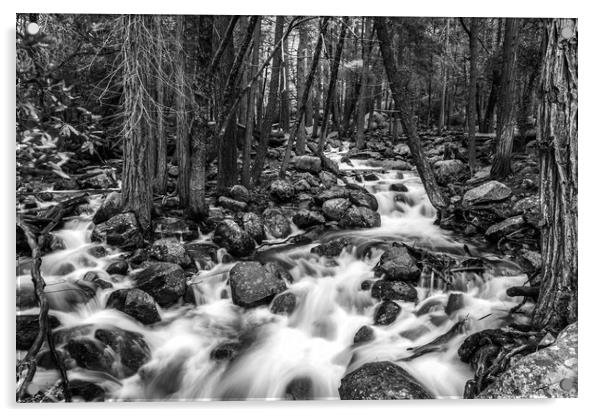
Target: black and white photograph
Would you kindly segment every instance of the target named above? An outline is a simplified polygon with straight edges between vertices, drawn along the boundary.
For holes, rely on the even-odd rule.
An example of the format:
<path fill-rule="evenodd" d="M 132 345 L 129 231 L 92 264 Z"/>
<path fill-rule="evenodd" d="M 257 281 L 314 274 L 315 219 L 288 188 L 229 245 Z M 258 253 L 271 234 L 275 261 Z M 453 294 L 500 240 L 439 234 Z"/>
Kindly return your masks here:
<path fill-rule="evenodd" d="M 11 310 L 16 288 L 15 354 L 16 378 L 9 395 L 18 403 L 132 402 L 527 399 L 578 398 L 578 333 L 600 331 L 578 325 L 578 17 L 526 17 L 474 15 L 407 16 L 355 15 L 307 14 L 204 14 L 200 5 L 188 14 L 126 13 L 15 13 L 16 71 L 15 202 L 6 204 L 15 212 L 16 232 L 15 278 L 4 276 Z"/>

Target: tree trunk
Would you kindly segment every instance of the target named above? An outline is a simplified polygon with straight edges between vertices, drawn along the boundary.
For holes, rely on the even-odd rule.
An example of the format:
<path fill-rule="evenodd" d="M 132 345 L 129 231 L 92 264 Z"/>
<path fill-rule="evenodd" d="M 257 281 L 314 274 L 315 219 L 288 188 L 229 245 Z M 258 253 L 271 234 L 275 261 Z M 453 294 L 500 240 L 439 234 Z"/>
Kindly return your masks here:
<path fill-rule="evenodd" d="M 280 92 L 280 110 L 279 125 L 285 134 L 290 132 L 290 110 L 289 89 L 288 78 L 289 80 L 288 67 L 288 38 L 283 40 L 281 73 Z"/>
<path fill-rule="evenodd" d="M 156 120 L 157 124 L 156 131 L 156 141 L 157 145 L 156 150 L 156 164 L 154 190 L 161 195 L 165 194 L 167 179 L 167 140 L 164 125 L 164 98 L 163 59 L 162 59 L 164 51 L 162 45 L 157 49 L 156 56 L 157 75 L 155 80 L 156 94 Z M 153 17 L 155 26 L 157 32 L 161 32 L 161 17 L 157 15 Z"/>
<path fill-rule="evenodd" d="M 255 103 L 256 95 L 257 81 L 254 81 L 252 86 L 248 93 L 247 114 L 245 136 L 245 142 L 243 150 L 243 160 L 241 177 L 241 181 L 244 186 L 248 188 L 250 187 L 250 157 L 253 139 Z M 259 18 L 254 31 L 254 42 L 252 55 L 250 72 L 253 74 L 258 70 L 259 60 L 259 52 L 261 36 L 261 19 Z M 260 115 L 258 113 L 257 118 L 259 119 Z"/>
<path fill-rule="evenodd" d="M 175 73 L 176 91 L 175 104 L 177 117 L 176 126 L 176 152 L 178 164 L 178 175 L 177 188 L 180 206 L 187 207 L 189 202 L 189 178 L 190 168 L 189 164 L 190 158 L 189 139 L 186 112 L 186 97 L 188 97 L 185 80 L 185 66 L 186 56 L 184 48 L 184 16 L 180 15 L 176 17 L 176 38 L 178 41 L 178 57 L 175 63 Z"/>
<path fill-rule="evenodd" d="M 441 98 L 439 119 L 438 126 L 438 134 L 441 134 L 441 132 L 445 126 L 445 118 L 447 87 L 447 63 L 449 44 L 449 34 L 450 22 L 449 18 L 446 19 L 445 34 L 445 43 L 444 56 L 441 62 L 442 80 L 442 85 Z"/>
<path fill-rule="evenodd" d="M 318 151 L 321 155 L 323 152 L 327 132 L 328 121 L 329 115 L 329 111 L 334 104 L 334 101 L 336 93 L 336 86 L 340 62 L 345 39 L 345 36 L 349 19 L 349 17 L 345 16 L 342 23 L 339 39 L 337 45 L 333 63 L 331 68 L 329 86 L 326 99 L 322 124 L 322 128 L 318 147 Z"/>
<path fill-rule="evenodd" d="M 369 99 L 368 95 L 368 91 L 369 61 L 369 56 L 370 52 L 366 53 L 366 49 L 362 44 L 362 70 L 360 84 L 359 98 L 357 116 L 356 124 L 357 128 L 356 137 L 356 147 L 362 150 L 365 146 L 364 136 L 365 138 L 365 125 L 366 103 Z M 369 39 L 370 43 L 373 39 Z"/>
<path fill-rule="evenodd" d="M 578 288 L 578 255 L 577 226 L 578 215 L 577 204 L 578 195 L 577 178 L 578 170 L 577 157 L 578 129 L 577 117 L 578 107 L 577 46 L 578 32 L 576 19 L 551 19 L 547 24 L 546 48 L 541 77 L 541 99 L 539 107 L 538 128 L 538 140 L 540 147 L 540 191 L 542 219 L 542 267 L 540 292 L 534 315 L 534 325 L 556 332 L 577 320 Z"/>
<path fill-rule="evenodd" d="M 252 169 L 252 175 L 254 183 L 258 185 L 262 172 L 265 159 L 267 152 L 272 123 L 277 107 L 278 96 L 279 76 L 282 56 L 281 54 L 284 20 L 284 16 L 277 16 L 276 21 L 274 38 L 276 43 L 275 46 L 276 51 L 273 57 L 268 97 L 268 101 L 264 117 L 262 121 L 259 144 L 257 150 L 255 163 Z"/>
<path fill-rule="evenodd" d="M 475 17 L 471 18 L 469 38 L 470 50 L 469 98 L 468 113 L 468 137 L 469 165 L 471 173 L 474 173 L 476 169 L 476 147 L 475 143 L 476 127 L 477 88 L 477 71 L 478 49 L 478 40 L 480 25 L 480 19 Z"/>
<path fill-rule="evenodd" d="M 387 25 L 386 18 L 375 18 L 374 22 L 378 38 L 380 42 L 380 47 L 384 66 L 388 77 L 391 90 L 399 115 L 400 120 L 404 130 L 408 138 L 408 145 L 412 154 L 418 173 L 425 188 L 427 194 L 433 206 L 441 212 L 445 210 L 447 206 L 445 199 L 438 187 L 431 167 L 423 151 L 420 139 L 417 133 L 412 114 L 410 112 L 408 106 L 408 102 L 405 92 L 403 80 L 400 72 L 395 64 L 392 41 Z"/>
<path fill-rule="evenodd" d="M 302 124 L 298 132 L 296 140 L 296 154 L 301 155 L 305 153 L 306 137 L 305 123 L 306 119 L 306 112 L 301 113 L 301 99 L 306 88 L 311 88 L 311 86 L 304 85 L 305 81 L 305 77 L 306 57 L 308 45 L 308 32 L 305 24 L 299 25 L 299 42 L 297 52 L 297 119 L 302 120 Z"/>
<path fill-rule="evenodd" d="M 512 172 L 511 163 L 514 130 L 515 114 L 515 106 L 514 99 L 516 87 L 516 59 L 518 32 L 518 19 L 512 18 L 506 18 L 503 52 L 503 62 L 501 87 L 498 106 L 496 136 L 496 151 L 492 162 L 491 177 L 497 179 L 503 179 Z"/>

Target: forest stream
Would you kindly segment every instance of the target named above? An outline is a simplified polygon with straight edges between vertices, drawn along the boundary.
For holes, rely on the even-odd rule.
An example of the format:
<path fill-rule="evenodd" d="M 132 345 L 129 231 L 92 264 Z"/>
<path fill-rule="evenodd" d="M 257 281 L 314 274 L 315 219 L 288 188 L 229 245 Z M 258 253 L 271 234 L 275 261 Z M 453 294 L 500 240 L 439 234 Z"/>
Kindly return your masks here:
<path fill-rule="evenodd" d="M 218 251 L 218 263 L 209 270 L 200 270 L 187 281 L 194 294 L 195 305 L 179 303 L 167 308 L 159 308 L 160 322 L 146 326 L 118 310 L 104 308 L 112 291 L 132 287 L 131 271 L 125 276 L 107 274 L 104 268 L 123 254 L 107 244 L 99 257 L 89 252 L 99 244 L 91 242 L 92 216 L 100 204 L 100 196 L 92 196 L 88 213 L 66 221 L 63 228 L 54 232 L 64 243 L 65 248 L 45 255 L 41 264 L 52 314 L 61 322 L 55 333 L 75 328 L 80 336 L 108 326 L 141 335 L 148 348 L 147 360 L 134 374 L 117 369 L 125 363 L 114 357 L 111 374 L 74 365 L 69 371 L 70 379 L 93 382 L 105 390 L 105 400 L 338 399 L 342 377 L 367 363 L 378 361 L 391 361 L 403 368 L 436 398 L 462 398 L 465 384 L 474 374 L 470 366 L 459 359 L 458 348 L 467 335 L 486 329 L 503 327 L 517 299 L 506 296 L 506 288 L 523 285 L 527 277 L 516 264 L 495 256 L 481 240 L 469 241 L 435 225 L 436 211 L 431 205 L 416 172 L 390 170 L 362 165 L 362 161 L 341 162 L 341 155 L 348 150 L 344 147 L 328 153 L 342 171 L 354 169 L 374 170 L 370 181 L 355 180 L 376 197 L 382 226 L 370 229 L 329 231 L 311 244 L 293 244 L 273 239 L 260 247 L 255 256 L 260 261 L 277 261 L 286 266 L 292 278 L 285 293 L 294 294 L 296 302 L 290 315 L 273 314 L 268 305 L 245 309 L 232 303 L 228 280 L 229 272 L 236 263 Z M 417 302 L 398 301 L 401 311 L 391 324 L 373 325 L 379 301 L 371 296 L 370 287 L 378 278 L 374 272 L 385 242 L 397 242 L 453 257 L 472 256 L 487 260 L 488 268 L 478 274 L 468 269 L 454 273 L 446 285 L 433 273 L 422 273 L 416 285 Z M 81 287 L 76 283 L 90 270 L 112 283 L 112 288 L 96 289 L 93 298 L 80 298 Z M 328 258 L 311 252 L 314 246 L 343 237 L 352 243 L 337 256 Z M 38 388 L 52 386 L 59 379 L 57 371 L 45 369 L 41 364 L 32 385 Z M 28 268 L 21 268 L 17 289 L 32 286 Z M 20 309 L 17 314 L 37 314 L 37 308 Z M 213 236 L 201 234 L 197 242 L 210 243 Z M 403 184 L 408 191 L 392 191 L 394 185 Z M 359 329 L 364 329 L 368 337 L 358 338 Z M 129 352 L 128 361 L 136 360 L 136 353 Z M 433 341 L 428 349 L 416 349 Z"/>

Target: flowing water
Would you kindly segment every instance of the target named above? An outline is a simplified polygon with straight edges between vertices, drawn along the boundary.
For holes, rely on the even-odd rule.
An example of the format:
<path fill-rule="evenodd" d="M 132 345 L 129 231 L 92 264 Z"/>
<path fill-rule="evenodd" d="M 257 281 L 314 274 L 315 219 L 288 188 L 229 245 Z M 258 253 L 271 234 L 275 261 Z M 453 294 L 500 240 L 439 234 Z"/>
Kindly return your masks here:
<path fill-rule="evenodd" d="M 379 171 L 378 180 L 361 182 L 378 200 L 382 224 L 379 228 L 331 233 L 320 240 L 343 236 L 353 240 L 354 248 L 333 259 L 319 258 L 309 250 L 320 242 L 301 246 L 276 246 L 261 255 L 262 259 L 277 259 L 292 267 L 293 282 L 287 289 L 297 297 L 297 306 L 291 316 L 273 315 L 266 306 L 245 310 L 231 303 L 227 281 L 228 271 L 234 264 L 220 263 L 208 271 L 201 271 L 191 278 L 197 305 L 181 305 L 160 311 L 162 322 L 146 327 L 120 311 L 103 308 L 112 289 L 99 290 L 91 300 L 82 303 L 81 288 L 76 283 L 88 271 L 97 271 L 110 281 L 103 268 L 120 254 L 110 247 L 100 260 L 88 252 L 98 245 L 90 243 L 91 223 L 88 216 L 70 220 L 58 234 L 67 248 L 44 256 L 42 269 L 54 315 L 60 320 L 62 328 L 89 324 L 95 326 L 115 326 L 142 334 L 151 350 L 151 359 L 133 376 L 120 380 L 102 373 L 77 368 L 70 370 L 71 378 L 89 380 L 103 386 L 109 399 L 129 400 L 286 399 L 291 381 L 303 381 L 313 399 L 338 399 L 338 387 L 343 376 L 367 362 L 391 360 L 407 370 L 438 398 L 462 398 L 464 383 L 474 375 L 469 366 L 458 360 L 457 349 L 467 334 L 487 328 L 500 327 L 507 321 L 507 311 L 516 304 L 504 294 L 507 287 L 523 284 L 525 277 L 515 265 L 486 253 L 478 244 L 463 241 L 434 225 L 435 213 L 416 174 L 411 172 Z M 495 262 L 498 267 L 479 275 L 468 272 L 455 273 L 451 291 L 444 291 L 431 274 L 423 276 L 417 288 L 419 297 L 418 304 L 402 302 L 402 313 L 389 326 L 374 326 L 375 340 L 359 345 L 353 345 L 353 337 L 360 327 L 373 324 L 374 309 L 379 302 L 360 289 L 363 281 L 377 279 L 373 271 L 381 252 L 377 243 L 397 241 L 453 255 L 464 254 L 464 245 Z M 466 320 L 464 333 L 454 336 L 434 352 L 409 360 L 413 349 L 446 333 L 459 320 Z M 226 342 L 237 342 L 243 348 L 233 361 L 216 360 L 209 357 L 213 349 Z M 54 371 L 39 369 L 34 382 L 39 386 L 54 382 L 58 376 Z M 460 309 L 447 314 L 445 308 L 451 293 L 463 295 Z M 127 276 L 113 281 L 115 289 L 133 286 Z M 403 183 L 409 190 L 404 193 L 389 191 L 392 183 Z M 29 275 L 25 273 L 17 278 L 19 287 L 31 286 Z M 354 160 L 352 165 L 340 163 L 342 169 L 368 169 Z M 331 158 L 340 160 L 340 153 L 332 153 Z M 18 313 L 36 313 L 35 308 Z"/>

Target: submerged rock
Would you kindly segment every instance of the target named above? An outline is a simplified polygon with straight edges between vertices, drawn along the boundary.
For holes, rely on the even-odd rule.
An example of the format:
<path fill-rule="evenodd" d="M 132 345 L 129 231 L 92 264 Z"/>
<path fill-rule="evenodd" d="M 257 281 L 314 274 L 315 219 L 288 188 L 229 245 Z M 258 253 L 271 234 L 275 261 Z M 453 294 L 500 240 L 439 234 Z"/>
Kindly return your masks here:
<path fill-rule="evenodd" d="M 339 225 L 344 228 L 368 228 L 379 227 L 381 224 L 381 219 L 379 214 L 369 208 L 361 206 L 356 208 L 355 206 L 348 209 L 340 220 Z"/>
<path fill-rule="evenodd" d="M 233 220 L 229 219 L 225 219 L 216 226 L 213 240 L 217 245 L 225 248 L 232 255 L 238 257 L 243 257 L 252 254 L 255 249 L 255 242 L 249 233 L 244 230 Z"/>
<path fill-rule="evenodd" d="M 143 242 L 143 237 L 136 218 L 134 214 L 130 212 L 115 215 L 108 220 L 96 226 L 92 234 L 92 241 L 101 241 L 105 240 L 107 244 L 118 247 L 125 250 L 131 250 L 142 246 Z"/>
<path fill-rule="evenodd" d="M 180 297 L 184 295 L 186 284 L 186 278 L 183 270 L 179 265 L 172 263 L 158 262 L 135 274 L 132 278 L 136 287 L 150 294 L 160 306 L 165 307 L 172 305 L 178 301 Z"/>
<path fill-rule="evenodd" d="M 363 343 L 367 343 L 375 339 L 374 329 L 370 326 L 364 325 L 358 330 L 354 336 L 353 343 L 354 345 Z"/>
<path fill-rule="evenodd" d="M 342 380 L 339 389 L 339 395 L 342 400 L 394 400 L 417 399 L 430 399 L 434 398 L 417 380 L 401 367 L 391 362 L 384 361 L 382 362 L 374 362 L 366 364 L 345 376 Z"/>
<path fill-rule="evenodd" d="M 250 308 L 269 303 L 276 295 L 286 290 L 286 283 L 274 273 L 268 270 L 258 262 L 239 262 L 230 270 L 229 277 L 232 299 L 233 303 L 244 308 Z"/>
<path fill-rule="evenodd" d="M 280 210 L 273 208 L 267 208 L 263 213 L 263 217 L 265 226 L 271 236 L 278 239 L 288 237 L 292 232 L 291 227 L 288 219 L 284 216 Z"/>
<path fill-rule="evenodd" d="M 270 311 L 275 314 L 279 314 L 290 315 L 294 311 L 296 304 L 296 296 L 290 292 L 286 292 L 276 296 L 273 300 L 270 307 Z"/>
<path fill-rule="evenodd" d="M 494 399 L 540 398 L 576 398 L 578 393 L 578 327 L 576 322 L 565 328 L 558 336 L 554 344 L 522 357 L 516 361 L 480 394 L 478 398 Z"/>
<path fill-rule="evenodd" d="M 467 205 L 495 202 L 504 200 L 509 197 L 512 193 L 511 189 L 503 183 L 493 180 L 469 190 L 464 194 L 463 203 Z"/>
<path fill-rule="evenodd" d="M 385 300 L 380 304 L 376 308 L 374 316 L 374 324 L 379 325 L 388 325 L 392 323 L 396 320 L 402 309 L 398 304 L 394 302 L 389 300 Z"/>
<path fill-rule="evenodd" d="M 161 320 L 154 299 L 146 292 L 136 288 L 129 289 L 120 289 L 111 293 L 107 301 L 106 308 L 114 308 L 127 314 L 142 323 L 146 325 L 155 323 Z"/>
<path fill-rule="evenodd" d="M 374 269 L 375 273 L 383 276 L 384 279 L 390 281 L 395 281 L 416 282 L 420 279 L 421 271 L 414 259 L 409 253 L 405 247 L 400 245 L 392 244 L 385 251 L 382 255 L 378 264 Z"/>

